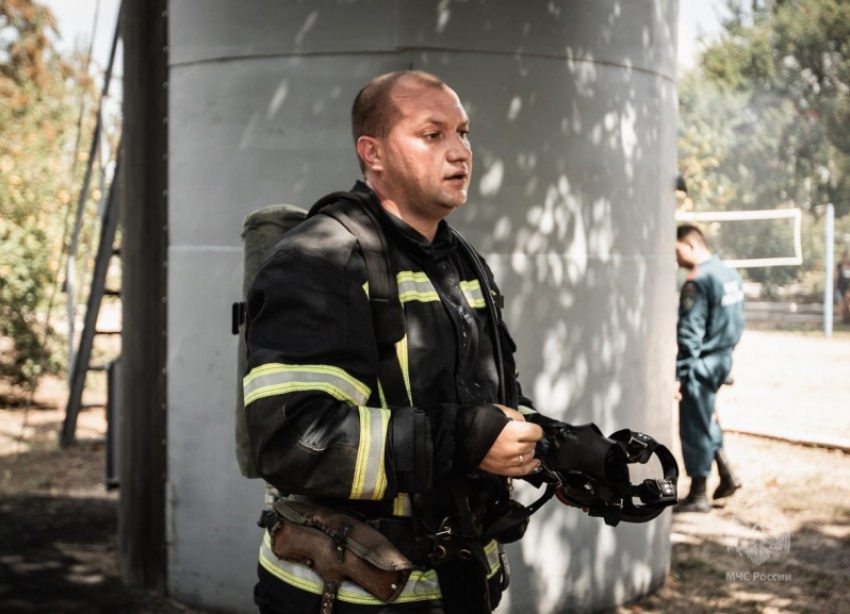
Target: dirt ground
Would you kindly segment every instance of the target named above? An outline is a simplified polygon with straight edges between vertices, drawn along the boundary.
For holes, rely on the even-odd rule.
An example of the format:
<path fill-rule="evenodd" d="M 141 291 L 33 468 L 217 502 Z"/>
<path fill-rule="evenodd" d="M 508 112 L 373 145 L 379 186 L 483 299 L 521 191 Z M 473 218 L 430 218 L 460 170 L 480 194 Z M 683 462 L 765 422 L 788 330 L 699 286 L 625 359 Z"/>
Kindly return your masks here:
<path fill-rule="evenodd" d="M 727 434 L 725 440 L 727 452 L 735 463 L 744 487 L 730 499 L 716 503 L 712 514 L 680 514 L 674 516 L 672 539 L 672 564 L 665 585 L 656 593 L 632 605 L 611 610 L 608 614 L 648 613 L 661 614 L 684 612 L 695 614 L 720 612 L 732 614 L 833 614 L 850 612 L 850 474 L 850 455 L 843 452 L 801 446 L 747 435 Z M 717 482 L 715 475 L 709 482 L 709 493 Z"/>
<path fill-rule="evenodd" d="M 11 391 L 0 382 L 0 614 L 205 614 L 169 598 L 147 591 L 129 587 L 122 581 L 116 549 L 117 517 L 117 491 L 107 491 L 104 448 L 105 410 L 97 407 L 81 411 L 77 425 L 78 444 L 62 450 L 57 444 L 64 417 L 67 389 L 62 382 L 47 378 L 28 407 L 26 395 Z M 94 373 L 83 404 L 102 402 L 106 381 L 98 381 L 102 374 Z"/>
<path fill-rule="evenodd" d="M 745 486 L 733 497 L 717 505 L 711 514 L 674 515 L 671 569 L 661 590 L 632 604 L 610 610 L 605 614 L 655 614 L 719 612 L 731 614 L 850 614 L 850 453 L 789 443 L 780 440 L 728 432 L 725 447 Z M 59 449 L 56 443 L 64 414 L 64 385 L 48 380 L 39 390 L 29 410 L 24 399 L 0 387 L 0 612 L 7 614 L 40 613 L 204 614 L 168 598 L 125 586 L 116 558 L 117 495 L 105 489 L 103 409 L 93 408 L 81 413 L 77 435 L 83 442 L 69 449 Z M 827 347 L 816 334 L 762 333 L 746 336 L 736 360 L 736 386 L 721 393 L 719 410 L 724 426 L 759 427 L 777 432 L 800 433 L 805 424 L 807 438 L 850 435 L 849 379 L 850 333 L 838 333 Z M 766 379 L 770 361 L 793 364 L 789 374 Z M 102 387 L 95 381 L 88 400 L 96 400 Z M 814 390 L 809 369 L 825 382 Z M 710 493 L 718 478 L 709 480 Z"/>

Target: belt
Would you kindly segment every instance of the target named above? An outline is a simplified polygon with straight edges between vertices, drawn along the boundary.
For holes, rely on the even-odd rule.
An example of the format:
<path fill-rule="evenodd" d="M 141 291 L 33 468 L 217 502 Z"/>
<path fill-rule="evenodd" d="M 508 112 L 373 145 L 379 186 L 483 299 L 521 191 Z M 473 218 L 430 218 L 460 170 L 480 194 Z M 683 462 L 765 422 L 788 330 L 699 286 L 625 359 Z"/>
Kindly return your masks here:
<path fill-rule="evenodd" d="M 414 520 L 410 518 L 383 518 L 367 519 L 366 523 L 380 532 L 409 560 L 413 563 L 416 568 L 425 569 L 432 567 L 431 556 L 435 549 L 435 542 L 433 538 L 426 536 L 416 536 L 414 528 Z"/>

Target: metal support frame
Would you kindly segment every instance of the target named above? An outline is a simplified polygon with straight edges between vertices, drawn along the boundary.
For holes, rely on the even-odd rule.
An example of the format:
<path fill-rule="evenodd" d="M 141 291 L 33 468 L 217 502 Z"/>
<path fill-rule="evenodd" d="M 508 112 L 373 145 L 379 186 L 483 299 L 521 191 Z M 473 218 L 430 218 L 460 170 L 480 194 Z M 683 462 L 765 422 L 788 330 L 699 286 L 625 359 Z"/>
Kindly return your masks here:
<path fill-rule="evenodd" d="M 118 544 L 123 579 L 129 584 L 162 592 L 166 590 L 167 568 L 166 520 L 167 442 L 167 400 L 166 396 L 167 332 L 168 179 L 167 164 L 168 142 L 168 71 L 168 0 L 124 0 L 122 9 L 124 62 L 123 97 L 123 149 L 124 171 L 122 175 L 122 292 L 123 324 L 121 368 L 119 378 L 121 422 L 119 435 L 121 444 L 119 460 L 120 487 Z"/>

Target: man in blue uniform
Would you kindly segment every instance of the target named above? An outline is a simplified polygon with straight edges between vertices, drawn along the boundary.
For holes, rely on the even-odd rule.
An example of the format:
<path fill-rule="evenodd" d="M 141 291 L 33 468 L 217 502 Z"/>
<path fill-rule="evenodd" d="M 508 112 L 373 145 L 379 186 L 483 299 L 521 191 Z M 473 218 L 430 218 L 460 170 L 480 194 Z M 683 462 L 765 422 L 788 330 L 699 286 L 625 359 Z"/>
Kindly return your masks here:
<path fill-rule="evenodd" d="M 677 332 L 677 379 L 681 385 L 680 416 L 680 435 L 686 471 L 691 478 L 689 495 L 674 508 L 675 512 L 707 512 L 711 509 L 706 496 L 706 480 L 710 473 L 712 462 L 716 461 L 721 481 L 713 495 L 715 500 L 732 495 L 742 485 L 732 472 L 722 448 L 722 431 L 714 416 L 716 392 L 727 380 L 731 371 L 733 350 L 740 338 L 743 328 L 743 288 L 740 276 L 724 264 L 718 256 L 711 253 L 702 232 L 693 225 L 682 225 L 677 230 L 677 265 L 690 271 L 681 291 Z"/>

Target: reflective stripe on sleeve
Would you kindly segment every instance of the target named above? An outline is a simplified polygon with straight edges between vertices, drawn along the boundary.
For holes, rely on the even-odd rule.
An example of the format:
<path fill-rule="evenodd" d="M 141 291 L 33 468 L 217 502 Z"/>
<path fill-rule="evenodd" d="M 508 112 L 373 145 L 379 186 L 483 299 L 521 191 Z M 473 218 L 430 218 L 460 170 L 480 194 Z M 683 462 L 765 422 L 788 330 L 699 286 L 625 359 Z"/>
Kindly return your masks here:
<path fill-rule="evenodd" d="M 324 583 L 320 576 L 311 568 L 304 565 L 277 558 L 271 550 L 271 537 L 266 531 L 259 553 L 259 562 L 269 572 L 284 582 L 302 590 L 318 595 L 322 595 Z M 423 571 L 414 569 L 396 603 L 404 603 L 440 599 L 441 593 L 436 573 L 433 569 Z M 384 603 L 358 585 L 345 579 L 336 595 L 338 600 L 350 603 L 369 605 L 378 605 Z"/>
<path fill-rule="evenodd" d="M 467 301 L 472 308 L 485 308 L 486 306 L 485 298 L 478 280 L 474 280 L 470 281 L 460 281 L 460 288 L 467 300 Z"/>
<path fill-rule="evenodd" d="M 244 401 L 246 405 L 260 398 L 295 392 L 316 391 L 324 392 L 337 399 L 352 405 L 362 405 L 366 403 L 371 393 L 370 388 L 339 368 L 326 365 L 289 365 L 277 363 L 270 363 L 254 368 L 244 379 Z"/>
<path fill-rule="evenodd" d="M 385 463 L 385 455 L 387 435 L 390 418 L 390 410 L 360 406 L 360 438 L 350 498 L 357 499 L 379 500 L 383 498 L 387 485 L 387 479 Z"/>

